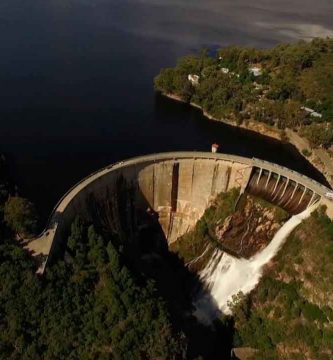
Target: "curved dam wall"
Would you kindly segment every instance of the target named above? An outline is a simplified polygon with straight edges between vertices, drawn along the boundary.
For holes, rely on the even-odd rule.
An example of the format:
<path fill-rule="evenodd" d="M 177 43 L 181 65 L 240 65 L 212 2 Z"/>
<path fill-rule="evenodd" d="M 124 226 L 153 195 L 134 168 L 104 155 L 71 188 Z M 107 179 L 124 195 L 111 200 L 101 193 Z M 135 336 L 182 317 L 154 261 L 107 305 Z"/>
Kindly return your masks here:
<path fill-rule="evenodd" d="M 148 215 L 156 216 L 166 239 L 170 243 L 192 228 L 203 214 L 206 209 L 219 193 L 237 187 L 243 192 L 248 187 L 249 192 L 267 197 L 273 191 L 272 187 L 279 188 L 279 194 L 290 197 L 290 189 L 283 194 L 284 178 L 290 184 L 300 184 L 296 187 L 305 193 L 301 200 L 297 192 L 295 211 L 301 210 L 322 199 L 328 189 L 316 182 L 300 174 L 277 165 L 256 159 L 250 159 L 231 155 L 193 152 L 178 152 L 151 155 L 135 158 L 112 165 L 100 170 L 84 179 L 63 196 L 52 212 L 48 225 L 42 234 L 28 245 L 28 249 L 33 253 L 43 258 L 39 272 L 43 272 L 47 264 L 63 245 L 63 241 L 73 220 L 77 215 L 93 221 L 121 235 L 131 238 L 144 223 L 142 219 Z M 263 173 L 271 174 L 268 182 Z M 274 202 L 273 196 L 269 199 Z"/>

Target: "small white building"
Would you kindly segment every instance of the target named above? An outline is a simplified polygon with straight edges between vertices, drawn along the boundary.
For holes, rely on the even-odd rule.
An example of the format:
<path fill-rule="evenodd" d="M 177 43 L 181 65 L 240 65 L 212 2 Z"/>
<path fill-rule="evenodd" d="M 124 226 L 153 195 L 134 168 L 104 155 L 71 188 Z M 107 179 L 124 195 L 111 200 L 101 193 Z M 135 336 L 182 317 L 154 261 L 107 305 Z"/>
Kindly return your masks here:
<path fill-rule="evenodd" d="M 314 113 L 313 111 L 310 115 L 313 117 L 322 118 L 322 114 L 319 113 L 314 111 Z"/>
<path fill-rule="evenodd" d="M 262 69 L 260 67 L 254 66 L 253 67 L 249 67 L 249 72 L 253 74 L 256 78 L 257 77 L 262 75 Z"/>
<path fill-rule="evenodd" d="M 197 86 L 199 83 L 200 78 L 199 75 L 191 74 L 188 75 L 188 80 L 190 81 L 193 86 Z"/>
<path fill-rule="evenodd" d="M 303 111 L 310 113 L 314 112 L 314 110 L 310 108 L 303 106 L 302 105 L 301 110 L 305 110 Z"/>
<path fill-rule="evenodd" d="M 320 118 L 322 118 L 322 114 L 321 114 L 317 112 L 313 109 L 306 107 L 302 106 L 301 109 L 310 114 L 310 116 Z"/>
<path fill-rule="evenodd" d="M 225 74 L 228 74 L 230 70 L 227 68 L 223 67 L 222 69 L 221 67 L 221 71 Z"/>

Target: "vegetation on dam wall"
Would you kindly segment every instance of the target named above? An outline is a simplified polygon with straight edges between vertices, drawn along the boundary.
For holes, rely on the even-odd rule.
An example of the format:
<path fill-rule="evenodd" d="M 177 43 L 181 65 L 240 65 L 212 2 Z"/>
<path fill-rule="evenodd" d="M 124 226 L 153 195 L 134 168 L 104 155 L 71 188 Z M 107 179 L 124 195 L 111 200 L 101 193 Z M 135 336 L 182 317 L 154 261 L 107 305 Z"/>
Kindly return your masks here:
<path fill-rule="evenodd" d="M 249 258 L 256 254 L 267 246 L 281 226 L 289 217 L 289 214 L 281 208 L 255 196 L 245 193 L 239 200 L 236 208 L 232 214 L 223 222 L 215 224 L 215 237 L 219 245 L 227 252 L 241 258 Z"/>
<path fill-rule="evenodd" d="M 193 230 L 185 234 L 176 241 L 170 245 L 170 250 L 176 253 L 183 259 L 186 264 L 203 254 L 208 245 L 218 246 L 214 235 L 214 231 L 212 225 L 218 222 L 222 222 L 233 213 L 239 194 L 239 189 L 232 189 L 230 192 L 219 194 L 213 204 L 206 210 L 204 214 L 198 222 Z"/>
<path fill-rule="evenodd" d="M 325 214 L 324 208 L 314 213 L 306 220 L 290 235 L 282 249 L 271 264 L 267 266 L 266 273 L 255 291 L 246 297 L 240 296 L 235 300 L 234 309 L 234 316 L 236 332 L 235 345 L 250 346 L 259 350 L 254 359 L 278 359 L 285 360 L 300 359 L 327 360 L 333 358 L 333 227 L 333 223 Z"/>
<path fill-rule="evenodd" d="M 209 259 L 213 252 L 214 248 L 218 247 L 234 256 L 248 258 L 252 256 L 262 249 L 268 244 L 282 224 L 288 219 L 289 215 L 282 209 L 254 196 L 245 193 L 239 198 L 239 189 L 234 188 L 228 192 L 219 194 L 212 204 L 206 211 L 193 230 L 185 234 L 176 241 L 170 245 L 170 250 L 174 252 L 188 264 L 191 270 L 197 271 L 203 268 Z"/>

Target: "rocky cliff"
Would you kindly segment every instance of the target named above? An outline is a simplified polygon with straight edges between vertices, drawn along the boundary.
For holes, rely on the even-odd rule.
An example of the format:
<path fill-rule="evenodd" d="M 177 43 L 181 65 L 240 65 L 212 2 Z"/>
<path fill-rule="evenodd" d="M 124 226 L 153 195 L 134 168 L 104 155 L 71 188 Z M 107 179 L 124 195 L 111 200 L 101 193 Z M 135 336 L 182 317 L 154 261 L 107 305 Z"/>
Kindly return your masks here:
<path fill-rule="evenodd" d="M 283 210 L 263 200 L 248 194 L 243 194 L 239 199 L 239 192 L 236 188 L 226 193 L 220 194 L 212 205 L 206 211 L 193 230 L 179 238 L 175 243 L 171 244 L 171 250 L 177 253 L 185 262 L 192 271 L 197 272 L 203 269 L 209 260 L 215 248 L 217 247 L 233 256 L 241 258 L 249 258 L 267 246 L 283 223 L 288 219 L 289 215 Z"/>
<path fill-rule="evenodd" d="M 244 195 L 240 200 L 238 204 L 237 209 L 233 214 L 226 218 L 224 222 L 216 225 L 215 230 L 215 236 L 218 242 L 226 252 L 238 257 L 249 258 L 254 255 L 259 251 L 266 247 L 277 231 L 288 217 L 288 214 L 281 209 L 270 204 L 258 198 L 248 195 Z"/>

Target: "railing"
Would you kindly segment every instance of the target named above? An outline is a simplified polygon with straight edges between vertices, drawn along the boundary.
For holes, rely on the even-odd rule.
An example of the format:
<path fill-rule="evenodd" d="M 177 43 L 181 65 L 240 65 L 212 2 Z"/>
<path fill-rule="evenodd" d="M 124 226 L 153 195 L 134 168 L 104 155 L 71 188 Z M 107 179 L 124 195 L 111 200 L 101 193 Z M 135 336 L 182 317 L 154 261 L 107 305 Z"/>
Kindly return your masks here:
<path fill-rule="evenodd" d="M 291 174 L 295 176 L 295 178 L 299 178 L 312 185 L 309 186 L 306 185 L 308 188 L 309 187 L 313 186 L 317 188 L 316 192 L 323 196 L 328 192 L 330 191 L 330 189 L 321 184 L 314 180 L 308 177 L 307 176 L 293 170 L 280 165 L 268 162 L 268 161 L 255 158 L 253 158 L 253 166 L 260 167 L 264 168 L 263 164 L 264 164 L 268 165 L 268 169 L 267 167 L 266 170 L 273 169 L 277 169 L 276 173 L 281 173 L 282 172 L 286 174 Z M 303 185 L 305 185 L 302 181 L 298 181 Z"/>
<path fill-rule="evenodd" d="M 162 153 L 136 157 L 109 165 L 90 174 L 82 179 L 68 190 L 59 200 L 53 208 L 51 213 L 47 221 L 45 229 L 42 232 L 37 238 L 42 237 L 46 232 L 50 230 L 51 222 L 54 221 L 54 232 L 53 236 L 56 234 L 58 223 L 54 217 L 63 203 L 63 211 L 67 207 L 76 195 L 78 193 L 87 186 L 99 178 L 98 173 L 102 176 L 116 170 L 124 168 L 131 165 L 138 165 L 144 163 L 154 163 L 162 161 L 176 161 L 184 159 L 189 159 L 216 160 L 223 160 L 228 162 L 241 164 L 250 167 L 257 167 L 272 171 L 298 182 L 307 187 L 321 196 L 323 196 L 331 190 L 306 176 L 288 168 L 262 160 L 255 158 L 247 158 L 235 155 L 203 152 L 172 152 L 170 153 Z M 42 272 L 43 272 L 49 259 L 48 256 L 42 267 Z M 50 254 L 54 245 L 53 237 L 52 241 L 49 253 Z M 86 182 L 87 182 L 85 186 L 80 189 L 77 188 Z M 304 184 L 303 181 L 311 185 L 309 186 Z"/>
<path fill-rule="evenodd" d="M 47 221 L 46 226 L 40 235 L 41 237 L 48 228 L 51 223 L 53 217 L 64 200 L 83 183 L 90 179 L 93 181 L 93 177 L 98 174 L 105 174 L 118 169 L 126 167 L 130 165 L 138 164 L 146 162 L 157 162 L 165 160 L 175 160 L 173 161 L 192 158 L 192 159 L 223 160 L 229 161 L 233 163 L 237 163 L 274 170 L 278 173 L 284 172 L 285 176 L 292 177 L 302 179 L 316 188 L 319 195 L 323 195 L 330 191 L 330 189 L 310 178 L 293 170 L 287 168 L 267 161 L 255 158 L 248 158 L 235 155 L 203 152 L 169 152 L 165 153 L 155 154 L 150 155 L 133 157 L 133 158 L 115 163 L 107 166 L 92 173 L 85 177 L 73 186 L 62 196 L 54 207 Z"/>

